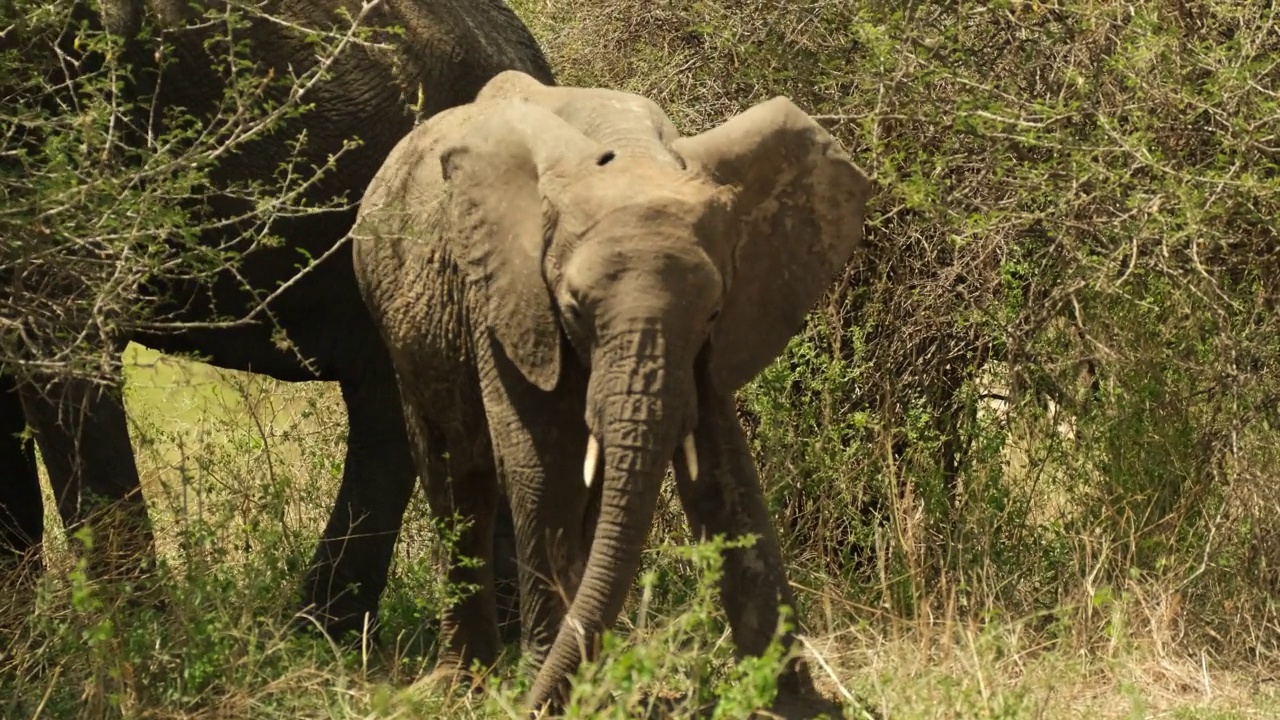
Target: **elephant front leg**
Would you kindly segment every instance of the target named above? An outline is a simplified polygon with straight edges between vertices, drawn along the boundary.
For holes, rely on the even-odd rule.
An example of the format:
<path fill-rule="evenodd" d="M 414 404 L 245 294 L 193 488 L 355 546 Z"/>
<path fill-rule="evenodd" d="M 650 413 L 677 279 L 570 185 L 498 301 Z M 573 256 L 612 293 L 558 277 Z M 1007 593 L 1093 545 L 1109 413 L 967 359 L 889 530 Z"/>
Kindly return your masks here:
<path fill-rule="evenodd" d="M 787 580 L 779 544 L 767 512 L 754 464 L 731 397 L 717 397 L 703 390 L 700 405 L 700 423 L 695 435 L 699 475 L 694 481 L 682 461 L 674 463 L 678 492 L 694 538 L 709 539 L 720 534 L 732 542 L 751 534 L 757 536 L 752 546 L 725 550 L 720 591 L 738 654 L 763 655 L 776 634 L 782 607 L 795 608 L 794 596 Z M 818 697 L 804 661 L 798 658 L 789 660 L 778 680 L 779 702 L 792 703 L 797 697 L 814 698 Z M 795 640 L 795 630 L 788 630 L 780 638 L 788 650 Z M 795 625 L 794 616 L 788 622 Z"/>
<path fill-rule="evenodd" d="M 516 558 L 518 566 L 522 663 L 536 672 L 543 664 L 582 579 L 593 525 L 582 475 L 587 440 L 582 399 L 585 395 L 585 375 L 567 370 L 555 395 L 507 390 L 512 384 L 527 391 L 514 376 L 503 378 L 492 365 L 480 364 L 493 374 L 483 374 L 481 383 L 489 435 L 514 522 Z M 513 371 L 503 363 L 501 370 Z"/>
<path fill-rule="evenodd" d="M 535 672 L 542 667 L 558 633 L 566 612 L 578 590 L 585 566 L 589 542 L 584 529 L 590 522 L 587 512 L 586 493 L 549 488 L 548 477 L 579 479 L 581 469 L 564 467 L 545 472 L 542 468 L 512 471 L 506 478 L 510 490 L 515 522 L 519 582 L 522 658 L 523 665 Z"/>
<path fill-rule="evenodd" d="M 89 557 L 91 570 L 102 577 L 137 576 L 154 564 L 154 541 L 132 449 L 123 402 L 115 389 L 81 380 L 55 382 L 41 387 L 25 385 L 20 391 L 27 418 L 32 425 L 49 474 L 57 506 L 68 533 L 74 533 L 84 526 L 91 530 L 92 547 Z"/>

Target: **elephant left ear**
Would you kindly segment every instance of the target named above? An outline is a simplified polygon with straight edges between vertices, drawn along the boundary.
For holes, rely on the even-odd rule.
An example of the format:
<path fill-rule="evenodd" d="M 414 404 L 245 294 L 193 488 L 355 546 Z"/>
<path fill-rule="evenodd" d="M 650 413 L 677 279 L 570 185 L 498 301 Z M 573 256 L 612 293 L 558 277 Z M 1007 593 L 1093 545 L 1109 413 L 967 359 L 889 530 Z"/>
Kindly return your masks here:
<path fill-rule="evenodd" d="M 749 382 L 781 353 L 792 336 L 801 330 L 806 316 L 840 270 L 863 245 L 863 220 L 872 183 L 821 126 L 784 96 L 754 106 L 706 133 L 673 141 L 672 148 L 694 170 L 704 172 L 719 184 L 734 187 L 737 245 L 730 289 L 711 336 L 708 363 L 712 382 L 723 392 L 732 392 Z"/>

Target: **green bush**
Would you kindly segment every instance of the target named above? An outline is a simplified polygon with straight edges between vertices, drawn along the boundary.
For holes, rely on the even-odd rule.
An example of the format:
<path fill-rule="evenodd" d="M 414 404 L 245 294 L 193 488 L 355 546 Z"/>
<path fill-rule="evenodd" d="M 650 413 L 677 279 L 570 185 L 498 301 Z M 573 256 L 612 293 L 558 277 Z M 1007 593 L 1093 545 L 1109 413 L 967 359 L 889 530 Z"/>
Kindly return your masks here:
<path fill-rule="evenodd" d="M 362 39 L 362 30 L 330 37 L 315 33 L 305 39 L 315 50 L 316 63 L 289 76 L 263 77 L 241 35 L 253 8 L 245 3 L 213 4 L 199 20 L 204 23 L 203 39 L 223 92 L 212 91 L 206 109 L 152 104 L 155 71 L 174 60 L 175 48 L 150 35 L 128 42 L 101 31 L 97 5 L 76 0 L 8 0 L 0 5 L 0 248 L 0 274 L 6 291 L 0 298 L 0 361 L 7 373 L 46 379 L 71 376 L 115 380 L 119 370 L 117 336 L 138 330 L 164 330 L 177 320 L 158 311 L 158 295 L 189 283 L 209 283 L 235 263 L 280 243 L 270 230 L 272 219 L 332 209 L 347 201 L 342 198 L 313 198 L 316 183 L 334 168 L 340 152 L 315 166 L 301 156 L 306 134 L 299 134 L 272 177 L 240 181 L 218 178 L 217 195 L 238 204 L 237 215 L 216 217 L 205 211 L 214 193 L 211 171 L 230 155 L 257 152 L 253 143 L 281 129 L 310 108 L 304 92 L 326 74 L 335 55 Z M 316 260 L 299 253 L 299 269 Z"/>
<path fill-rule="evenodd" d="M 1081 585 L 1152 583 L 1194 596 L 1182 619 L 1208 622 L 1213 637 L 1246 636 L 1271 622 L 1275 584 L 1247 564 L 1273 566 L 1275 506 L 1266 502 L 1273 469 L 1278 264 L 1276 218 L 1280 215 L 1275 58 L 1280 50 L 1275 11 L 1266 4 L 1225 2 L 777 3 L 762 0 L 581 3 L 522 3 L 564 83 L 620 87 L 656 98 L 685 132 L 698 132 L 772 95 L 787 95 L 825 124 L 877 180 L 867 226 L 873 252 L 846 271 L 786 355 L 743 394 L 742 407 L 798 579 L 838 582 L 865 605 L 909 613 L 952 606 L 1019 616 L 1087 598 Z"/>

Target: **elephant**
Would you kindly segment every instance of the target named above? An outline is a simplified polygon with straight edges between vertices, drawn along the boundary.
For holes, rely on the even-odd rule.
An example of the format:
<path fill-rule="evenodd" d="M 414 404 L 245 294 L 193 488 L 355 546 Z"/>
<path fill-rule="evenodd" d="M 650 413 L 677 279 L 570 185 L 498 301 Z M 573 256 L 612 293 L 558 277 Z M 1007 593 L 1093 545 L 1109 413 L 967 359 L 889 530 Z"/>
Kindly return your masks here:
<path fill-rule="evenodd" d="M 239 218 L 253 205 L 227 190 L 234 183 L 270 178 L 303 134 L 302 161 L 316 167 L 338 154 L 336 169 L 307 190 L 306 199 L 313 207 L 337 197 L 344 208 L 275 219 L 271 230 L 284 242 L 247 255 L 210 282 L 155 282 L 145 293 L 156 301 L 155 313 L 177 324 L 104 339 L 120 352 L 130 340 L 167 353 L 194 353 L 215 366 L 264 374 L 283 381 L 333 381 L 339 383 L 348 415 L 347 445 L 340 490 L 304 581 L 302 602 L 332 635 L 364 628 L 376 615 L 403 515 L 417 480 L 392 362 L 356 286 L 348 235 L 356 216 L 354 206 L 394 145 L 422 118 L 473 100 L 484 83 L 504 70 L 519 70 L 554 84 L 553 73 L 531 32 L 502 0 L 383 0 L 366 4 L 365 25 L 403 28 L 387 48 L 355 44 L 342 51 L 307 97 L 315 106 L 220 161 L 211 175 L 213 191 L 202 209 L 215 220 Z M 75 380 L 22 376 L 6 367 L 0 389 L 0 571 L 27 580 L 40 572 L 43 513 L 34 449 L 18 435 L 30 426 L 47 468 L 60 516 L 68 532 L 94 518 L 94 566 L 101 574 L 147 566 L 155 551 L 119 388 Z M 138 105 L 163 119 L 169 109 L 184 108 L 202 118 L 214 112 L 225 85 L 207 42 L 218 28 L 196 16 L 214 2 L 103 0 L 101 17 L 85 2 L 76 2 L 62 41 L 68 58 L 81 20 L 124 37 L 138 65 L 131 78 Z M 363 6 L 358 0 L 269 0 L 240 32 L 263 76 L 284 77 L 316 66 L 315 51 L 302 39 L 308 28 L 345 28 Z M 222 245 L 238 238 L 243 222 L 210 223 L 200 242 Z M 276 292 L 253 321 L 220 326 L 210 321 L 244 317 L 261 296 Z M 169 46 L 163 66 L 150 38 L 158 35 Z M 299 277 L 298 264 L 303 255 L 322 259 Z M 284 329 L 292 348 L 283 348 L 273 332 Z M 126 548 L 119 556 L 97 552 L 108 546 Z M 90 499 L 116 508 L 108 518 Z M 363 143 L 339 156 L 348 139 Z M 514 579 L 513 562 L 497 568 Z"/>
<path fill-rule="evenodd" d="M 642 96 L 602 88 L 552 87 L 520 71 L 506 71 L 487 83 L 473 103 L 443 111 L 399 141 L 361 201 L 352 248 L 358 284 L 393 359 L 415 455 L 434 518 L 464 518 L 446 581 L 481 588 L 443 611 L 441 650 L 434 673 L 442 680 L 493 662 L 497 651 L 493 578 L 488 564 L 463 560 L 491 557 L 491 527 L 501 493 L 510 499 L 516 534 L 523 650 L 538 674 L 526 701 L 531 709 L 562 706 L 574 668 L 594 655 L 600 633 L 613 623 L 638 572 L 666 469 L 673 465 L 677 493 L 695 537 L 757 538 L 753 545 L 725 550 L 722 598 L 738 652 L 757 656 L 769 647 L 783 610 L 795 605 L 755 468 L 735 407 L 735 392 L 779 356 L 838 271 L 864 247 L 863 216 L 871 182 L 821 126 L 784 96 L 759 103 L 705 133 L 683 137 L 660 107 Z M 814 692 L 805 663 L 794 658 L 779 679 L 779 701 Z"/>

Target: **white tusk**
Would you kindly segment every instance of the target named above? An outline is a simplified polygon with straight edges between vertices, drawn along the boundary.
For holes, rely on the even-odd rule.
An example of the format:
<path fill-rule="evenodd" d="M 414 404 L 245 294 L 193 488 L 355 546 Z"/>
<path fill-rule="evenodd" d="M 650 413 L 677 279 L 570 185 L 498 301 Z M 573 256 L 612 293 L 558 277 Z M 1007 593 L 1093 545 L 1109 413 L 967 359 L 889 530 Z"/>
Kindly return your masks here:
<path fill-rule="evenodd" d="M 583 468 L 583 477 L 585 485 L 589 490 L 593 482 L 599 460 L 600 445 L 593 433 L 589 437 Z"/>
<path fill-rule="evenodd" d="M 683 452 L 691 482 L 696 481 L 698 476 L 698 461 L 695 441 L 693 433 L 689 433 L 685 438 L 682 445 Z"/>

